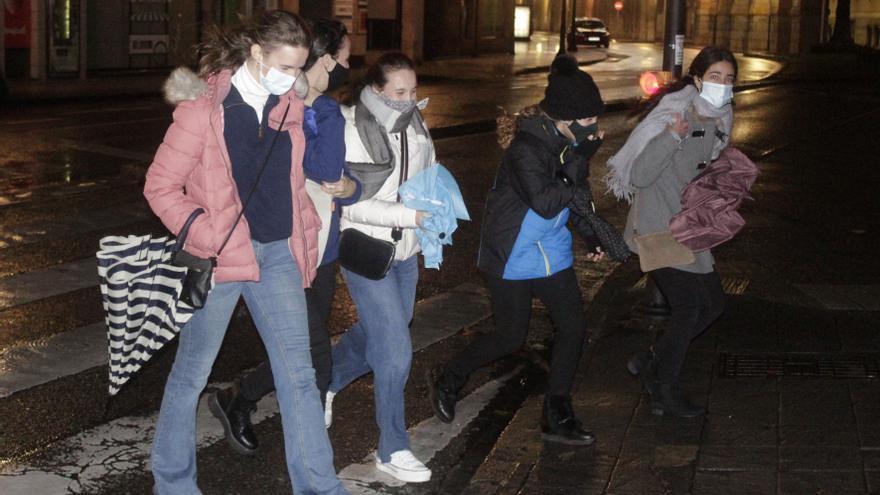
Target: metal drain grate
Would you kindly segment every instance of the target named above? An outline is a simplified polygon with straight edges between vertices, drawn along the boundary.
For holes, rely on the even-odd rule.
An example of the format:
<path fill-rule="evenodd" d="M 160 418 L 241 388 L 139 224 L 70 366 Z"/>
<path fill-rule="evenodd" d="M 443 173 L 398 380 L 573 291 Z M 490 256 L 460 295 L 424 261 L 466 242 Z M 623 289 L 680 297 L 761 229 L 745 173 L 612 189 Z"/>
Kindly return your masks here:
<path fill-rule="evenodd" d="M 833 378 L 856 379 L 880 379 L 880 354 L 804 353 L 749 354 L 741 353 L 720 353 L 719 358 L 719 377 L 724 378 L 733 378 L 748 377 L 769 378 L 787 376 Z"/>

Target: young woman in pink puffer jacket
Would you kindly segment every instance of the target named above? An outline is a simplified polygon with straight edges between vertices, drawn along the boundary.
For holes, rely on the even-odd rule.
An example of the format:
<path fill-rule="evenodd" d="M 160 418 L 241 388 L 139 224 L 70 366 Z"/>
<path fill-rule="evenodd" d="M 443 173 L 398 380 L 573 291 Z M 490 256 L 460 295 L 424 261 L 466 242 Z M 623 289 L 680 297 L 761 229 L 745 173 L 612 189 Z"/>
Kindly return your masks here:
<path fill-rule="evenodd" d="M 347 494 L 334 473 L 333 458 L 311 363 L 304 287 L 308 287 L 317 267 L 317 233 L 321 223 L 305 190 L 302 164 L 305 142 L 302 127 L 304 106 L 299 88 L 309 89 L 302 72 L 311 42 L 308 28 L 298 16 L 281 11 L 270 11 L 230 33 L 219 33 L 203 47 L 200 71 L 204 80 L 190 72 L 178 70 L 165 86 L 168 99 L 177 104 L 173 121 L 148 171 L 144 193 L 151 207 L 170 231 L 176 234 L 196 208 L 205 209 L 192 225 L 184 249 L 199 257 L 215 256 L 242 209 L 243 200 L 256 183 L 255 192 L 217 261 L 214 284 L 206 303 L 182 329 L 176 358 L 167 382 L 155 434 L 151 458 L 156 494 L 198 493 L 195 459 L 196 409 L 238 298 L 243 296 L 263 340 L 271 362 L 283 424 L 288 471 L 295 493 Z"/>

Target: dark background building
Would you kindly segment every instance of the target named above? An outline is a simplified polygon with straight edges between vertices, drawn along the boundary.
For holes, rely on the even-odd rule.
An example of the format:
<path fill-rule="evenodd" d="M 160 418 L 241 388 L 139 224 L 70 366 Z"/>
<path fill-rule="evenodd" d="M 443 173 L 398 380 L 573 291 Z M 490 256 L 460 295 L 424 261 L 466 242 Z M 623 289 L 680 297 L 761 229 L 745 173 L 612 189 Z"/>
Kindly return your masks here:
<path fill-rule="evenodd" d="M 386 50 L 402 50 L 417 60 L 513 52 L 515 9 L 528 12 L 530 31 L 559 31 L 563 0 L 129 0 L 1 0 L 3 7 L 0 11 L 0 65 L 7 78 L 84 78 L 111 72 L 162 70 L 195 62 L 195 46 L 209 23 L 227 25 L 265 9 L 282 8 L 309 17 L 335 17 L 347 24 L 351 37 L 355 63 L 369 62 Z M 828 39 L 836 0 L 687 0 L 686 34 L 689 44 L 724 44 L 735 51 L 800 52 Z M 662 41 L 666 0 L 567 0 L 567 15 L 598 17 L 606 22 L 615 40 Z M 856 43 L 871 46 L 880 45 L 880 4 L 875 0 L 852 0 L 852 30 Z"/>

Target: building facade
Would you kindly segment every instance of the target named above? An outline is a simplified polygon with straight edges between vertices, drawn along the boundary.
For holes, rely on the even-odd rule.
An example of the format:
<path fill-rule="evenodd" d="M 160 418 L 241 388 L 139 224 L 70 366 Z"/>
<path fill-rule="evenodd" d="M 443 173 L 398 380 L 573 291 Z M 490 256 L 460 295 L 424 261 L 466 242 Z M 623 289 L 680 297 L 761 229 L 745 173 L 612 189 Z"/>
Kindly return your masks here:
<path fill-rule="evenodd" d="M 0 10 L 0 67 L 7 78 L 84 78 L 110 72 L 161 70 L 195 63 L 195 47 L 209 24 L 228 25 L 238 23 L 241 16 L 253 15 L 265 9 L 285 9 L 309 17 L 335 17 L 343 21 L 349 30 L 355 62 L 370 61 L 386 50 L 402 50 L 418 61 L 428 58 L 513 51 L 513 0 L 463 0 L 459 2 L 444 0 L 0 0 L 3 6 Z"/>
<path fill-rule="evenodd" d="M 429 14 L 426 19 L 424 39 L 426 57 L 433 58 L 455 56 L 474 56 L 486 53 L 513 53 L 514 44 L 513 30 L 514 26 L 514 2 L 507 0 L 464 0 L 457 2 L 445 0 L 426 0 L 426 10 Z"/>
<path fill-rule="evenodd" d="M 170 67 L 194 64 L 196 55 L 196 45 L 202 38 L 205 27 L 211 23 L 226 25 L 238 22 L 240 16 L 275 8 L 295 7 L 298 1 L 282 0 L 0 0 L 3 4 L 3 31 L 0 61 L 6 77 L 42 79 L 50 78 L 83 77 L 110 72 L 141 71 L 154 69 L 165 70 Z"/>
<path fill-rule="evenodd" d="M 794 53 L 808 51 L 812 45 L 829 40 L 834 20 L 836 0 L 686 0 L 686 41 L 697 45 L 718 44 L 726 46 L 735 51 L 761 51 L 775 53 Z M 571 16 L 573 4 L 576 16 L 598 17 L 604 21 L 615 39 L 638 41 L 662 41 L 664 35 L 666 0 L 569 0 L 566 16 Z M 852 0 L 852 15 L 853 35 L 857 44 L 876 47 L 880 44 L 880 3 L 876 0 Z M 532 14 L 533 29 L 555 31 L 560 30 L 561 0 L 518 0 L 517 4 L 530 5 Z M 615 3 L 620 3 L 621 10 L 615 9 Z"/>
<path fill-rule="evenodd" d="M 401 50 L 418 61 L 442 57 L 473 56 L 490 53 L 513 53 L 515 16 L 527 12 L 526 19 L 518 19 L 532 30 L 559 31 L 562 18 L 562 0 L 0 0 L 0 67 L 7 78 L 84 78 L 108 72 L 158 70 L 195 63 L 195 47 L 209 24 L 229 25 L 239 22 L 240 17 L 278 8 L 300 13 L 305 17 L 337 17 L 348 26 L 355 63 L 370 62 L 385 50 Z M 828 39 L 837 0 L 687 0 L 686 39 L 693 44 L 723 44 L 736 51 L 799 52 Z M 571 15 L 603 18 L 616 40 L 662 41 L 666 0 L 567 0 L 566 25 L 570 24 Z M 880 46 L 880 2 L 876 0 L 852 0 L 853 35 L 859 45 Z"/>
<path fill-rule="evenodd" d="M 867 46 L 875 48 L 880 48 L 880 3 L 876 0 L 851 0 L 851 28 L 853 37 L 856 44 Z M 835 25 L 837 2 L 836 0 L 829 0 L 828 10 L 829 14 L 828 19 L 828 23 L 824 31 L 824 39 L 827 40 L 830 36 L 831 27 Z"/>

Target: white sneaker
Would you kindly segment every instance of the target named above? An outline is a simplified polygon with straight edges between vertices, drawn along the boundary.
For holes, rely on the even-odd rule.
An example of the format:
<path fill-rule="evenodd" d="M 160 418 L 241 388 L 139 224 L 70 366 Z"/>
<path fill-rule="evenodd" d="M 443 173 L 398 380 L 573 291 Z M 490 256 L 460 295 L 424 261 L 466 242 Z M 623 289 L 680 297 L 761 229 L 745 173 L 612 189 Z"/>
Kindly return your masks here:
<path fill-rule="evenodd" d="M 422 462 L 415 458 L 410 450 L 400 450 L 391 454 L 389 462 L 385 463 L 381 462 L 377 454 L 376 463 L 376 468 L 402 481 L 414 483 L 430 481 L 431 475 L 431 470 L 426 467 Z"/>
<path fill-rule="evenodd" d="M 329 429 L 332 423 L 332 403 L 333 399 L 336 394 L 328 390 L 326 394 L 325 399 L 324 414 L 325 426 Z"/>

